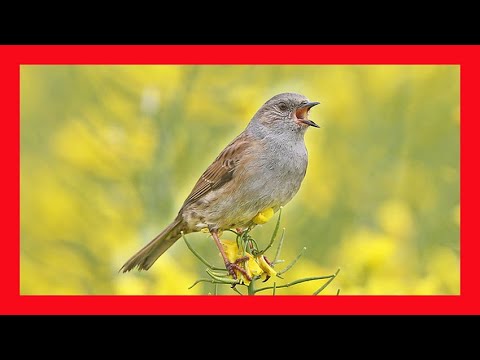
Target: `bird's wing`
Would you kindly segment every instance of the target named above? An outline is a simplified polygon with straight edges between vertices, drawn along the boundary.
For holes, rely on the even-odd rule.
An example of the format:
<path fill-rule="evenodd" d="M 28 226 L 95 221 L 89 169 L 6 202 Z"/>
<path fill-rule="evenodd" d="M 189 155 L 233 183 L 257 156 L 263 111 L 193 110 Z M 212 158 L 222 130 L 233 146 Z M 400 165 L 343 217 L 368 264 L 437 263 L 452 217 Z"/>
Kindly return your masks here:
<path fill-rule="evenodd" d="M 231 180 L 238 165 L 245 156 L 245 150 L 250 147 L 251 142 L 247 141 L 247 137 L 244 132 L 242 133 L 234 139 L 218 156 L 202 175 L 195 185 L 190 194 L 185 201 L 182 208 L 196 201 L 212 190 L 219 188 Z"/>

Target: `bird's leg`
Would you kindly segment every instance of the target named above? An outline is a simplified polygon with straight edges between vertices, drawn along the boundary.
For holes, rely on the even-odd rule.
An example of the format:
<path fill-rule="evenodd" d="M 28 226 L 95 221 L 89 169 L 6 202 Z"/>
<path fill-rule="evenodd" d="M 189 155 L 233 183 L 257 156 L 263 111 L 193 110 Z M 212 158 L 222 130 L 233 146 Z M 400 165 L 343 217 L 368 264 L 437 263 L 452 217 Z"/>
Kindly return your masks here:
<path fill-rule="evenodd" d="M 220 252 L 225 264 L 225 266 L 230 275 L 235 279 L 237 279 L 237 277 L 235 271 L 236 270 L 240 272 L 251 282 L 251 278 L 244 269 L 240 266 L 237 264 L 244 262 L 248 260 L 248 257 L 246 257 L 238 259 L 233 263 L 228 260 L 227 256 L 218 236 L 218 231 L 216 230 L 210 230 L 211 234 Z"/>

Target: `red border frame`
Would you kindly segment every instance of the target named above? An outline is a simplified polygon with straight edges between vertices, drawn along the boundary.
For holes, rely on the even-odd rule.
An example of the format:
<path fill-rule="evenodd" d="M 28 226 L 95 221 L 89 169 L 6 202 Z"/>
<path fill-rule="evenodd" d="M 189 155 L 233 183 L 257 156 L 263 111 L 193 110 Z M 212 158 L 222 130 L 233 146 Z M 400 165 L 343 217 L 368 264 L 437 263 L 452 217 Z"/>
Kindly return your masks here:
<path fill-rule="evenodd" d="M 7 314 L 480 314 L 480 289 L 477 278 L 480 243 L 474 239 L 473 215 L 474 205 L 478 198 L 476 173 L 473 167 L 475 132 L 480 116 L 478 101 L 478 85 L 480 81 L 480 46 L 445 45 L 220 45 L 97 45 L 19 46 L 0 46 L 0 93 L 2 101 L 0 111 L 4 136 L 0 144 L 4 157 L 3 198 L 5 202 L 2 219 L 3 239 L 1 245 L 3 260 L 0 313 Z M 19 282 L 19 118 L 19 69 L 21 64 L 456 64 L 461 66 L 461 209 L 461 295 L 449 296 L 277 296 L 242 297 L 238 296 L 42 296 L 20 295 Z"/>

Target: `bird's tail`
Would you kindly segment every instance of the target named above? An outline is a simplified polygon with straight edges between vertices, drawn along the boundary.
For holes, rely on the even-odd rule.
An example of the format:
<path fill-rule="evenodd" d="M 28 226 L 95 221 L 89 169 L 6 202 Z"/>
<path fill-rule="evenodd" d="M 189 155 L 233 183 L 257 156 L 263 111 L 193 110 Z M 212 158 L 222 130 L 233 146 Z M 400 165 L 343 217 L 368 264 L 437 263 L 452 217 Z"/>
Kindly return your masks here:
<path fill-rule="evenodd" d="M 183 229 L 183 223 L 181 218 L 178 218 L 173 222 L 151 241 L 128 260 L 119 270 L 125 273 L 137 267 L 139 271 L 142 270 L 148 270 L 161 255 L 181 237 L 181 232 Z"/>

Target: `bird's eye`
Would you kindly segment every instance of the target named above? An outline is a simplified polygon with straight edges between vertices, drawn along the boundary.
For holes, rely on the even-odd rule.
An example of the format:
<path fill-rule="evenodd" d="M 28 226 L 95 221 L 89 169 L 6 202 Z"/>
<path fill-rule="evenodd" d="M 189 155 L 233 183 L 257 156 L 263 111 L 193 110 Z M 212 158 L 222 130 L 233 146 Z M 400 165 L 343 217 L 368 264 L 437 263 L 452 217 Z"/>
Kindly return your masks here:
<path fill-rule="evenodd" d="M 278 107 L 280 110 L 281 111 L 286 111 L 288 108 L 286 104 L 282 102 L 282 103 L 279 104 Z"/>

